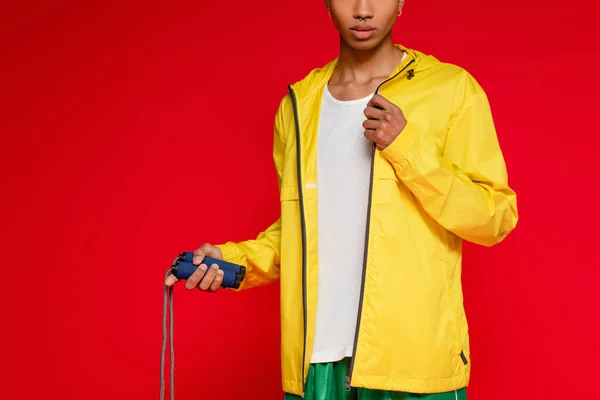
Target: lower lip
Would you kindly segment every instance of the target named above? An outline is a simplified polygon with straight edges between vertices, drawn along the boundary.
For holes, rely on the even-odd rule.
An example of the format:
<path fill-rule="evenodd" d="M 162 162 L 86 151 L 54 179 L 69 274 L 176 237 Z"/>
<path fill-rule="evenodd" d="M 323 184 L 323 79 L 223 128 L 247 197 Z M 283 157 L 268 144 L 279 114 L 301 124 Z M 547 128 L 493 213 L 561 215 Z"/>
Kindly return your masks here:
<path fill-rule="evenodd" d="M 357 39 L 362 40 L 367 39 L 373 34 L 374 30 L 351 30 L 351 31 L 355 36 Z"/>

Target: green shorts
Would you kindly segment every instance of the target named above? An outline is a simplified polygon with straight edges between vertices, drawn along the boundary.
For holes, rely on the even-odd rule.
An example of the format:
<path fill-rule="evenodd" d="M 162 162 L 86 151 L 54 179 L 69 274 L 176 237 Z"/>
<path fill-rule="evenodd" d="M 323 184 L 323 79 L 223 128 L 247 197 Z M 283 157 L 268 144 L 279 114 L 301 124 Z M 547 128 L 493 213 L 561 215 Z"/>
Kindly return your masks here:
<path fill-rule="evenodd" d="M 417 400 L 467 400 L 466 388 L 450 392 L 431 394 L 415 394 L 400 392 L 395 392 L 358 388 L 350 388 L 350 390 L 346 390 L 345 380 L 349 373 L 349 367 L 350 363 L 349 358 L 341 361 L 321 364 L 311 364 L 305 388 L 305 396 L 303 400 Z M 286 394 L 283 400 L 297 400 L 302 399 L 300 396 Z"/>

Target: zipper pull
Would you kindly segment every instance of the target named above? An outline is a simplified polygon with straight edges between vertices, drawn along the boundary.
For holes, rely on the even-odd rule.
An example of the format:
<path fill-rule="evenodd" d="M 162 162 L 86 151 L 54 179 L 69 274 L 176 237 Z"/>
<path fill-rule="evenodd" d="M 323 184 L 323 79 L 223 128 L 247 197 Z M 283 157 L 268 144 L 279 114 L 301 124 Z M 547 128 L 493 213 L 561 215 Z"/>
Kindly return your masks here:
<path fill-rule="evenodd" d="M 351 390 L 350 381 L 350 377 L 348 376 L 346 376 L 344 382 L 345 386 L 345 390 L 348 392 L 352 391 Z"/>

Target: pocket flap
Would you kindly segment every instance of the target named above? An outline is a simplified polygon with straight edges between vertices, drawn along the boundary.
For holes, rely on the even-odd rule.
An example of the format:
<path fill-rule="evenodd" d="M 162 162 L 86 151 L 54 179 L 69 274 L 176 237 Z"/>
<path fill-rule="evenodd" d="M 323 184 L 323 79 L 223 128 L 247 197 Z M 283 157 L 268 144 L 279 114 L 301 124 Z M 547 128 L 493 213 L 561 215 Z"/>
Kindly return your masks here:
<path fill-rule="evenodd" d="M 290 185 L 285 185 L 281 187 L 280 192 L 280 201 L 293 200 L 299 200 L 299 195 L 298 186 L 293 184 L 288 184 Z"/>

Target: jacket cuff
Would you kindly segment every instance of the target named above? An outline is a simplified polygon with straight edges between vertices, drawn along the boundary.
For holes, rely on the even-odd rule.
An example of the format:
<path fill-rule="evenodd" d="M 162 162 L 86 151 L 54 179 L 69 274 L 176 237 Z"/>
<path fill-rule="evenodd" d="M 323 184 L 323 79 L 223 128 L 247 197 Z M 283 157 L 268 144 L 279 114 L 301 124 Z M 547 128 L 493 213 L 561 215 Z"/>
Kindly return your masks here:
<path fill-rule="evenodd" d="M 243 260 L 238 248 L 235 243 L 228 242 L 223 244 L 216 245 L 214 246 L 220 249 L 223 257 L 223 260 L 232 263 L 242 265 Z"/>
<path fill-rule="evenodd" d="M 405 161 L 411 153 L 415 151 L 419 144 L 421 138 L 421 134 L 414 125 L 407 121 L 407 124 L 403 130 L 390 145 L 381 151 L 381 154 L 388 159 L 391 163 L 399 165 Z"/>

